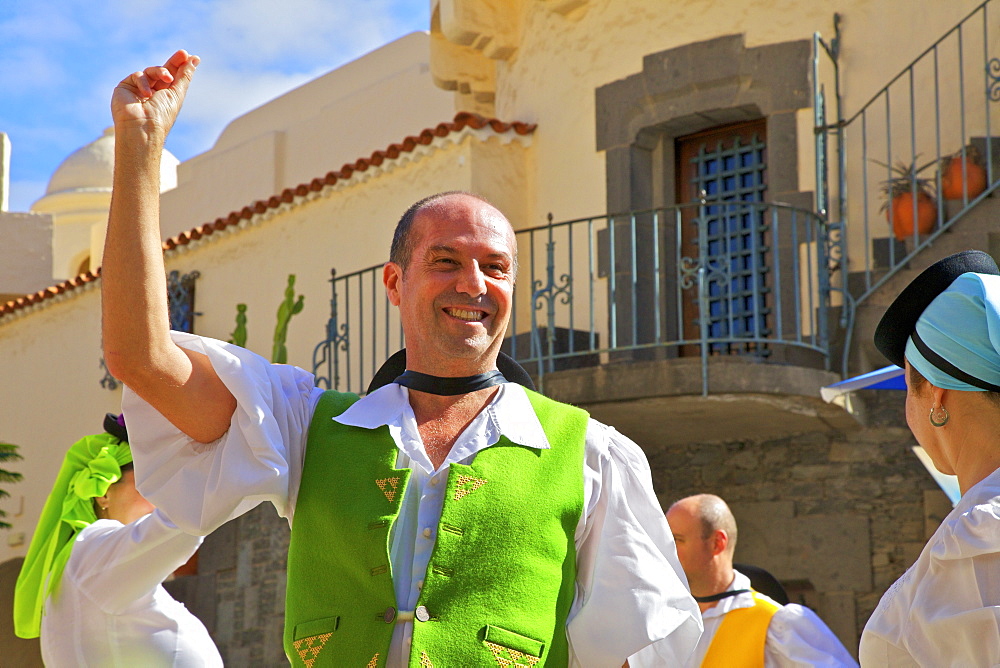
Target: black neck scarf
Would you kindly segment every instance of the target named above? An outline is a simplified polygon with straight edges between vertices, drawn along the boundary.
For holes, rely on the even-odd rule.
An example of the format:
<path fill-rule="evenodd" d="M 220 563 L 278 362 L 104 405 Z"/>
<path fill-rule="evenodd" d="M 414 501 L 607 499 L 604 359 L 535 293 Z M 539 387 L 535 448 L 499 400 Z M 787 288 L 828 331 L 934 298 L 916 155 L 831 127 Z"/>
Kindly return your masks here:
<path fill-rule="evenodd" d="M 470 393 L 508 382 L 500 370 L 464 377 L 439 377 L 410 370 L 406 370 L 403 374 L 397 377 L 393 382 L 413 390 L 443 396 L 451 396 Z"/>
<path fill-rule="evenodd" d="M 698 603 L 704 603 L 715 602 L 730 597 L 749 592 L 749 589 L 740 589 L 736 590 L 726 591 L 717 594 L 706 596 L 692 596 Z"/>

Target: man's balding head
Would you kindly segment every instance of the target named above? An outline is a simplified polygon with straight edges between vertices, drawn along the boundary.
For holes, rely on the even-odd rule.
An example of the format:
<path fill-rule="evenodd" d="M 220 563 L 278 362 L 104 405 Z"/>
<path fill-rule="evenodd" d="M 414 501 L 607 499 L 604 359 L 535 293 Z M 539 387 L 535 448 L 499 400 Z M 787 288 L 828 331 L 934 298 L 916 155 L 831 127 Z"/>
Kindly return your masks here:
<path fill-rule="evenodd" d="M 448 200 L 459 198 L 470 198 L 476 200 L 500 213 L 487 199 L 477 194 L 464 191 L 455 190 L 438 193 L 424 198 L 414 203 L 406 210 L 397 223 L 391 244 L 389 261 L 398 264 L 405 272 L 411 260 L 416 241 L 413 233 L 414 223 L 420 213 L 447 205 Z M 514 259 L 516 271 L 516 246 Z"/>
<path fill-rule="evenodd" d="M 735 520 L 728 506 L 720 497 L 710 494 L 700 494 L 684 498 L 674 503 L 666 513 L 667 519 L 674 537 L 679 560 L 688 578 L 692 593 L 699 596 L 715 594 L 724 589 L 732 579 L 732 564 L 737 532 Z"/>
<path fill-rule="evenodd" d="M 512 309 L 514 280 L 516 275 L 516 238 L 509 222 L 501 212 L 477 195 L 461 192 L 446 192 L 431 196 L 412 205 L 399 221 L 391 249 L 392 259 L 383 266 L 383 279 L 390 303 L 398 307 L 400 320 L 407 346 L 407 368 L 438 376 L 461 377 L 484 373 L 494 369 Z"/>
<path fill-rule="evenodd" d="M 723 499 L 713 494 L 698 494 L 680 500 L 675 505 L 683 503 L 688 506 L 695 517 L 700 521 L 702 528 L 702 539 L 708 539 L 718 530 L 725 531 L 729 538 L 727 549 L 731 556 L 735 549 L 737 538 L 737 526 L 731 510 Z"/>

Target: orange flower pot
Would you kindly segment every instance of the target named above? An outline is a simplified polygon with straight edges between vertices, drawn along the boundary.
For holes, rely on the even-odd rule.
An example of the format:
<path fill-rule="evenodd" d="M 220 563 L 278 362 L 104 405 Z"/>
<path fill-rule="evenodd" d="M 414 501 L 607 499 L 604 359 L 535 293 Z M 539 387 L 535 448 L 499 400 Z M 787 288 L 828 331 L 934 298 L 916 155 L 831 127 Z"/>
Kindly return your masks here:
<path fill-rule="evenodd" d="M 941 173 L 941 196 L 945 199 L 953 200 L 966 198 L 970 200 L 981 194 L 986 188 L 987 175 L 985 169 L 976 162 L 968 155 L 963 159 L 961 155 L 955 155 L 950 158 Z M 964 163 L 965 179 L 963 183 L 963 165 Z"/>
<path fill-rule="evenodd" d="M 914 232 L 914 201 L 912 192 L 905 192 L 893 197 L 891 211 L 887 210 L 886 215 L 892 226 L 895 237 L 899 240 L 904 240 L 913 236 Z M 937 208 L 934 198 L 918 190 L 916 198 L 916 214 L 917 234 L 926 235 L 933 231 L 937 216 Z"/>

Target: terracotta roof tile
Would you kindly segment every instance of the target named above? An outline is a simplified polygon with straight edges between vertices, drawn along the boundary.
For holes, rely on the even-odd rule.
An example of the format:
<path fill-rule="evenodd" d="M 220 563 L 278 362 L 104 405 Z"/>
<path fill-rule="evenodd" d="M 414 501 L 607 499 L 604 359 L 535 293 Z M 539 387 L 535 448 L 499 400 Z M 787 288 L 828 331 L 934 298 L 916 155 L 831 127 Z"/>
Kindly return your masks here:
<path fill-rule="evenodd" d="M 97 273 L 89 271 L 46 288 L 0 305 L 0 317 L 56 297 L 61 294 L 76 290 L 97 280 L 99 273 L 99 269 Z"/>
<path fill-rule="evenodd" d="M 402 142 L 390 144 L 386 149 L 373 152 L 370 157 L 358 159 L 309 182 L 285 189 L 281 193 L 264 200 L 258 200 L 238 211 L 233 211 L 228 214 L 167 239 L 163 243 L 163 250 L 171 251 L 219 231 L 238 225 L 242 221 L 292 202 L 296 199 L 351 178 L 355 172 L 365 172 L 371 167 L 379 167 L 385 162 L 395 160 L 405 153 L 410 153 L 418 147 L 430 145 L 434 140 L 468 128 L 479 130 L 488 127 L 495 133 L 504 134 L 511 132 L 523 136 L 533 133 L 537 125 L 519 122 L 507 123 L 494 118 L 487 118 L 468 112 L 459 112 L 451 122 L 441 123 L 432 128 L 426 128 L 417 135 L 405 137 Z M 99 267 L 96 272 L 87 272 L 34 293 L 0 305 L 0 320 L 18 311 L 68 292 L 82 288 L 97 280 L 101 272 Z"/>

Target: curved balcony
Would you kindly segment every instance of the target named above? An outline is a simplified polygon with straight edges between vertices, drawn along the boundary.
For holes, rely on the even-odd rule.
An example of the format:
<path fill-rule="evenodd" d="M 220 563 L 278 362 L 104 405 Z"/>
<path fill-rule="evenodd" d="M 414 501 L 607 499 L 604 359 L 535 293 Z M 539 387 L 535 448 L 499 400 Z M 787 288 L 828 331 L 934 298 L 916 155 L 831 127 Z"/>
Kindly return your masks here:
<path fill-rule="evenodd" d="M 637 438 L 649 429 L 662 442 L 664 420 L 670 420 L 672 437 L 697 440 L 732 437 L 734 431 L 753 437 L 807 430 L 843 420 L 843 412 L 820 401 L 819 388 L 840 378 L 830 371 L 829 318 L 835 261 L 828 256 L 831 245 L 826 221 L 814 213 L 778 203 L 730 201 L 704 201 L 688 205 L 557 222 L 516 232 L 520 264 L 510 328 L 503 349 L 531 373 L 541 392 L 581 406 Z M 381 265 L 332 278 L 331 316 L 325 338 L 313 355 L 319 385 L 362 393 L 380 363 L 404 345 L 396 311 L 388 306 L 381 283 Z"/>

